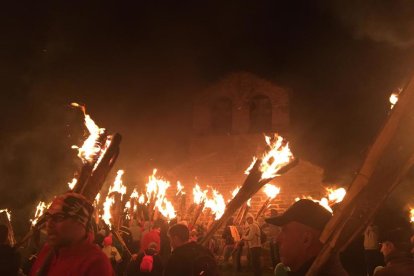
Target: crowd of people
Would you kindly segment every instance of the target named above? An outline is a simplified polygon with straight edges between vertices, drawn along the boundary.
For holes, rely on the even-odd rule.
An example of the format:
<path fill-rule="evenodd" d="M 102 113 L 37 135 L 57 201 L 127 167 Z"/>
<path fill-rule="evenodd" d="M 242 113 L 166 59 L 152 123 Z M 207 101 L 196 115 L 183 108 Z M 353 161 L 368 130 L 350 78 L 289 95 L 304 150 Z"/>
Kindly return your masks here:
<path fill-rule="evenodd" d="M 0 224 L 0 275 L 100 275 L 125 275 L 129 276 L 140 275 L 170 276 L 187 275 L 219 275 L 226 271 L 240 272 L 248 271 L 253 275 L 261 276 L 267 270 L 277 276 L 288 275 L 305 275 L 323 246 L 319 239 L 321 232 L 333 214 L 311 200 L 303 199 L 296 202 L 280 215 L 272 208 L 264 223 L 258 223 L 253 215 L 247 214 L 244 225 L 235 225 L 233 219 L 229 219 L 221 235 L 222 240 L 215 237 L 205 246 L 199 242 L 205 234 L 205 228 L 201 225 L 189 225 L 184 221 L 166 221 L 159 218 L 153 222 L 131 219 L 128 224 L 119 228 L 116 234 L 104 224 L 96 226 L 93 222 L 93 206 L 81 195 L 69 192 L 55 198 L 42 219 L 46 238 L 38 237 L 35 248 L 28 251 L 35 254 L 26 256 L 8 244 L 8 227 Z M 362 275 L 414 275 L 414 261 L 412 256 L 411 229 L 397 228 L 380 235 L 377 227 L 371 224 L 364 233 L 364 241 L 366 272 Z M 321 268 L 320 275 L 330 275 L 335 276 L 350 275 L 343 266 L 338 254 L 334 254 Z"/>

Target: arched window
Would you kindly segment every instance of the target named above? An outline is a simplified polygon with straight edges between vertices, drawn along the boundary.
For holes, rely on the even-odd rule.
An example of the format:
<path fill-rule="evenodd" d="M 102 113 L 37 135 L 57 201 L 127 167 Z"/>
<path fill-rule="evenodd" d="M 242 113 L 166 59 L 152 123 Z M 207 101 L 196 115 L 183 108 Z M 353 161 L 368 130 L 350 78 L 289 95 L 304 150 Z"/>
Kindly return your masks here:
<path fill-rule="evenodd" d="M 223 134 L 231 132 L 232 124 L 232 100 L 226 97 L 221 97 L 214 101 L 211 107 L 211 120 L 212 132 L 218 134 Z"/>
<path fill-rule="evenodd" d="M 271 131 L 272 119 L 272 105 L 270 100 L 267 96 L 261 95 L 257 95 L 251 99 L 250 106 L 250 132 L 264 132 Z"/>

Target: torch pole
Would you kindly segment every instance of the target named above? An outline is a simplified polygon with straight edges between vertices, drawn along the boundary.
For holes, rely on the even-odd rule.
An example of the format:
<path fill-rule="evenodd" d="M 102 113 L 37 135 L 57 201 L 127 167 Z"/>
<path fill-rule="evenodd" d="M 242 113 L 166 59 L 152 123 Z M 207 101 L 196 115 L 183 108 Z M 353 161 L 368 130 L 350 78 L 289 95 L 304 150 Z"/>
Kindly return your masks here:
<path fill-rule="evenodd" d="M 132 253 L 131 252 L 125 243 L 125 241 L 123 239 L 115 229 L 111 229 L 111 232 L 115 238 L 119 241 L 124 250 L 126 251 L 130 258 L 132 255 Z"/>
<path fill-rule="evenodd" d="M 270 203 L 272 199 L 272 198 L 269 197 L 263 204 L 260 209 L 256 215 L 256 220 L 258 219 L 267 208 Z"/>

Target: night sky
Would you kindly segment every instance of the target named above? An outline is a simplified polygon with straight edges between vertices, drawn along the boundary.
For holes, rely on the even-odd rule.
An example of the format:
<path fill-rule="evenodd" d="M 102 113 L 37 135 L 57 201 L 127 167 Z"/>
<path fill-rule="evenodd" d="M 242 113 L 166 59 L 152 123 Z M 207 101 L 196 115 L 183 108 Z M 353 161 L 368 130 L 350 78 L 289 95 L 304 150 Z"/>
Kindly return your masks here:
<path fill-rule="evenodd" d="M 1 132 L 0 207 L 30 211 L 38 200 L 45 200 L 66 188 L 66 184 L 80 164 L 75 152 L 69 147 L 82 141 L 82 117 L 79 111 L 69 108 L 69 103 L 74 101 L 86 104 L 87 109 L 98 125 L 123 135 L 122 152 L 116 167 L 125 169 L 127 182 L 139 183 L 153 167 L 172 168 L 184 160 L 187 153 L 186 144 L 191 133 L 191 104 L 194 97 L 209 85 L 234 72 L 249 72 L 272 81 L 288 90 L 291 102 L 292 143 L 295 154 L 325 168 L 327 181 L 338 182 L 350 179 L 385 119 L 389 109 L 388 96 L 396 89 L 405 85 L 414 72 L 414 4 L 410 1 L 196 1 L 138 1 L 83 1 L 82 5 L 74 1 L 15 1 L 1 7 L 2 29 L 0 42 Z"/>

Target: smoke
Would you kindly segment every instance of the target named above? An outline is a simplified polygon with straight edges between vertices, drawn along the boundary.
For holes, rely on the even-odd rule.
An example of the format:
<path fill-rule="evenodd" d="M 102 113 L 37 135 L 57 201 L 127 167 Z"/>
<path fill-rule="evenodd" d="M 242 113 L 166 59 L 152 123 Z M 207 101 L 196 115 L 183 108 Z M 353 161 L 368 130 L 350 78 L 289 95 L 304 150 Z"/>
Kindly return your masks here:
<path fill-rule="evenodd" d="M 338 1 L 323 1 L 338 19 L 348 28 L 350 29 L 357 38 L 368 38 L 374 41 L 388 43 L 396 47 L 407 48 L 414 45 L 414 2 L 410 0 L 398 0 L 390 1 L 382 0 L 378 1 L 372 0 L 362 1 L 356 0 Z"/>

